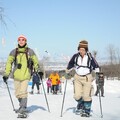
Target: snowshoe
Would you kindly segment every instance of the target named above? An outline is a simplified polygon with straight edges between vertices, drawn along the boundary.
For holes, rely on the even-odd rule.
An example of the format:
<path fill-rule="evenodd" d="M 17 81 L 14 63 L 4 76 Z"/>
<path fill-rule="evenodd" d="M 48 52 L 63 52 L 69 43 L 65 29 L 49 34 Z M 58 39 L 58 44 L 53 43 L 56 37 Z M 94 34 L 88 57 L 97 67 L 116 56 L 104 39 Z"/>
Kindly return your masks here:
<path fill-rule="evenodd" d="M 18 117 L 16 118 L 27 118 L 29 116 L 25 113 L 18 113 Z"/>
<path fill-rule="evenodd" d="M 82 114 L 82 109 L 78 109 L 76 108 L 75 110 L 75 114 L 78 115 Z"/>
<path fill-rule="evenodd" d="M 91 116 L 90 113 L 86 113 L 84 111 L 81 115 L 81 117 L 90 117 Z"/>

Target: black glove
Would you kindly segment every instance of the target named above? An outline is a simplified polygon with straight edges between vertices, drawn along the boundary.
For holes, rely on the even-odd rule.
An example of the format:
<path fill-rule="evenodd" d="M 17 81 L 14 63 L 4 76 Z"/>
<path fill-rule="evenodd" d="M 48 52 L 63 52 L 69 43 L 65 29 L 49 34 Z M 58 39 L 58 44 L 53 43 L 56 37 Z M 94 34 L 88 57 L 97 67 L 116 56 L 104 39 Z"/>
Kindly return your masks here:
<path fill-rule="evenodd" d="M 3 76 L 3 81 L 7 84 L 8 77 L 7 76 Z"/>
<path fill-rule="evenodd" d="M 38 73 L 41 79 L 43 76 L 43 72 L 38 72 Z"/>

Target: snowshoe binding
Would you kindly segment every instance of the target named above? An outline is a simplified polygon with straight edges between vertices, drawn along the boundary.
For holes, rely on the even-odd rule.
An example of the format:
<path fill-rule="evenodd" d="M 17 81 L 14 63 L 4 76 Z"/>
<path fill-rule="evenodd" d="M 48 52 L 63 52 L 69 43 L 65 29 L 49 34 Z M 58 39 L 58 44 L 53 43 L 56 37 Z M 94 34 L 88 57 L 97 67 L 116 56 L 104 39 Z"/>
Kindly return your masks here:
<path fill-rule="evenodd" d="M 18 113 L 18 117 L 16 118 L 27 118 L 28 117 L 27 113 Z"/>
<path fill-rule="evenodd" d="M 14 110 L 16 114 L 17 113 L 21 113 L 21 109 L 20 111 L 21 108 L 16 109 Z M 22 111 L 25 113 L 29 113 L 31 111 L 27 109 L 27 108 Z"/>
<path fill-rule="evenodd" d="M 78 103 L 76 108 L 75 111 L 76 116 L 77 115 L 81 115 L 83 111 L 83 104 L 82 103 Z"/>
<path fill-rule="evenodd" d="M 75 110 L 75 114 L 78 115 L 82 114 L 82 109 L 78 109 L 76 108 Z"/>
<path fill-rule="evenodd" d="M 86 113 L 84 111 L 81 115 L 81 117 L 90 117 L 91 116 L 90 113 Z"/>

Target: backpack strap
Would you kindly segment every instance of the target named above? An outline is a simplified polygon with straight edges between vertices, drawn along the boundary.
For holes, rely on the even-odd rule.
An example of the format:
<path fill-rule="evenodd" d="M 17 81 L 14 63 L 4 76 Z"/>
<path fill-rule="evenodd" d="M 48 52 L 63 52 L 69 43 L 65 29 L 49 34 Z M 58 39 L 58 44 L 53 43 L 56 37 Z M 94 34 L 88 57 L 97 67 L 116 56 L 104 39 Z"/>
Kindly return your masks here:
<path fill-rule="evenodd" d="M 89 53 L 87 52 L 88 57 L 87 66 L 78 65 L 78 63 L 77 65 L 78 58 L 80 54 L 79 53 L 75 59 L 75 63 L 77 67 L 78 66 L 77 69 L 81 68 L 79 67 L 90 68 L 91 64 L 92 57 L 91 53 Z"/>
<path fill-rule="evenodd" d="M 14 64 L 16 65 L 17 55 L 20 53 L 25 53 L 26 55 L 27 63 L 28 65 L 28 59 L 29 61 L 28 57 L 28 53 L 29 49 L 28 46 L 25 51 L 26 52 L 19 52 L 17 47 L 16 49 L 15 54 Z"/>
<path fill-rule="evenodd" d="M 27 62 L 28 60 L 28 52 L 29 48 L 27 47 L 25 51 Z"/>
<path fill-rule="evenodd" d="M 92 59 L 92 54 L 89 52 L 87 52 L 87 54 L 90 59 L 91 61 Z"/>
<path fill-rule="evenodd" d="M 15 56 L 14 63 L 16 66 L 16 61 L 18 53 L 18 48 L 16 48 L 15 51 Z"/>
<path fill-rule="evenodd" d="M 88 58 L 87 64 L 90 69 L 91 67 L 92 54 L 89 52 L 87 52 Z"/>

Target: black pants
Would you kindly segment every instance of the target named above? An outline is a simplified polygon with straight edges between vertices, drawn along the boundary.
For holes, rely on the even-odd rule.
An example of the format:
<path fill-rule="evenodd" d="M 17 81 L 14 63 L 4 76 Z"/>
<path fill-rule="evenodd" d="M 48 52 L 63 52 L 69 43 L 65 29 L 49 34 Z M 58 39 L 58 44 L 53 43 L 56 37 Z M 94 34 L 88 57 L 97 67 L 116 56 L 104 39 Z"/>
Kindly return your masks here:
<path fill-rule="evenodd" d="M 57 94 L 57 85 L 52 85 L 52 88 L 53 94 Z"/>
<path fill-rule="evenodd" d="M 102 84 L 101 86 L 97 86 L 97 89 L 95 94 L 96 96 L 99 92 L 100 91 L 102 97 L 104 94 L 104 86 Z"/>
<path fill-rule="evenodd" d="M 35 83 L 38 91 L 39 89 L 39 82 L 33 82 L 32 85 L 32 89 L 34 89 Z"/>

